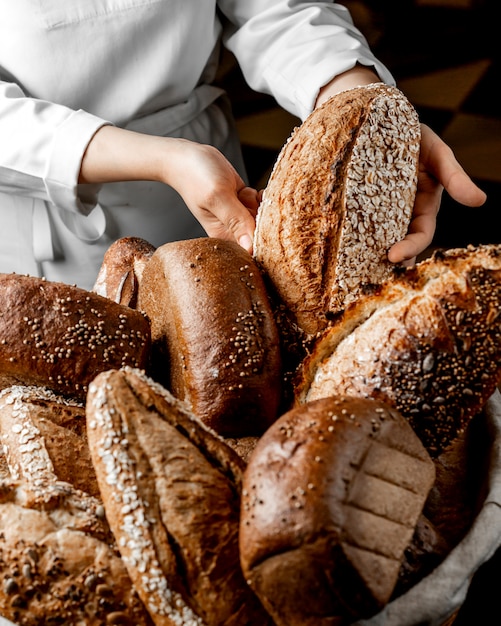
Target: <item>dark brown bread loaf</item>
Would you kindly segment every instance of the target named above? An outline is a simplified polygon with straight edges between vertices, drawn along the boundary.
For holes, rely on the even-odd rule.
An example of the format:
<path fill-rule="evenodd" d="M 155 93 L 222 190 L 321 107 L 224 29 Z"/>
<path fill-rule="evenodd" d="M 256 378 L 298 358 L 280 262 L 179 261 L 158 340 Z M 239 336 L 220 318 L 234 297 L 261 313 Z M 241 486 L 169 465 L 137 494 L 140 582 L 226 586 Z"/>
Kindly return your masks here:
<path fill-rule="evenodd" d="M 403 238 L 408 229 L 416 192 L 420 135 L 419 121 L 414 108 L 398 89 L 382 84 L 375 84 L 342 92 L 314 111 L 294 132 L 281 151 L 264 193 L 257 217 L 253 255 L 269 278 L 279 301 L 285 305 L 292 322 L 310 336 L 325 328 L 331 316 L 357 297 L 365 284 L 379 283 L 388 278 L 393 268 L 386 256 L 392 244 Z"/>
<path fill-rule="evenodd" d="M 238 534 L 241 480 L 244 464 L 241 458 L 218 437 L 188 412 L 185 405 L 140 372 L 127 369 L 100 374 L 90 386 L 87 407 L 89 441 L 107 516 L 134 585 L 157 626 L 200 625 L 213 626 L 270 625 L 270 620 L 244 579 L 239 563 Z"/>
<path fill-rule="evenodd" d="M 114 242 L 105 253 L 101 267 L 93 287 L 93 292 L 126 306 L 136 308 L 137 302 L 138 290 L 144 268 L 155 250 L 154 246 L 142 238 L 134 237 L 124 237 Z"/>
<path fill-rule="evenodd" d="M 47 452 L 47 464 L 52 466 L 52 470 L 56 479 L 69 483 L 76 488 L 94 496 L 100 495 L 87 441 L 85 407 L 83 403 L 74 402 L 41 387 L 32 387 L 14 386 L 0 391 L 0 441 L 9 456 L 12 450 L 17 450 L 16 441 L 21 435 L 29 448 L 43 446 Z M 30 455 L 26 454 L 27 462 L 16 463 L 17 472 L 22 477 L 31 466 Z"/>
<path fill-rule="evenodd" d="M 0 292 L 3 304 L 0 314 L 0 389 L 14 385 L 30 385 L 46 387 L 58 393 L 84 400 L 89 382 L 101 371 L 125 365 L 146 367 L 150 353 L 150 332 L 148 320 L 139 312 L 77 287 L 33 277 L 14 274 L 0 274 Z"/>
<path fill-rule="evenodd" d="M 20 414 L 8 417 L 2 412 L 2 433 L 0 485 L 0 615 L 12 620 L 17 626 L 35 626 L 54 624 L 85 624 L 89 626 L 117 625 L 128 626 L 148 626 L 152 624 L 148 614 L 139 600 L 124 565 L 117 552 L 113 536 L 105 519 L 104 508 L 100 499 L 89 495 L 58 479 L 49 452 L 50 448 L 41 434 L 24 415 L 22 408 Z"/>
<path fill-rule="evenodd" d="M 260 435 L 277 416 L 280 399 L 282 374 L 278 332 L 262 277 L 252 257 L 236 243 L 210 238 L 201 238 L 170 243 L 158 248 L 145 268 L 139 292 L 139 308 L 147 315 L 151 323 L 153 360 L 152 377 L 159 381 L 177 397 L 187 402 L 198 417 L 221 435 L 232 437 Z"/>
<path fill-rule="evenodd" d="M 423 446 L 404 418 L 391 408 L 374 400 L 330 397 L 293 409 L 278 419 L 260 439 L 249 461 L 244 477 L 240 534 L 240 549 L 242 566 L 245 576 L 278 626 L 293 626 L 347 624 L 358 618 L 372 615 L 388 602 L 396 584 L 404 552 L 410 543 L 425 501 L 434 479 L 434 465 Z"/>
<path fill-rule="evenodd" d="M 335 394 L 343 394 L 381 399 L 396 407 L 407 419 L 435 458 L 456 438 L 473 416 L 480 412 L 500 381 L 501 369 L 501 245 L 486 245 L 439 252 L 397 276 L 349 307 L 341 318 L 318 339 L 310 356 L 304 360 L 296 382 L 296 402 L 300 403 Z"/>

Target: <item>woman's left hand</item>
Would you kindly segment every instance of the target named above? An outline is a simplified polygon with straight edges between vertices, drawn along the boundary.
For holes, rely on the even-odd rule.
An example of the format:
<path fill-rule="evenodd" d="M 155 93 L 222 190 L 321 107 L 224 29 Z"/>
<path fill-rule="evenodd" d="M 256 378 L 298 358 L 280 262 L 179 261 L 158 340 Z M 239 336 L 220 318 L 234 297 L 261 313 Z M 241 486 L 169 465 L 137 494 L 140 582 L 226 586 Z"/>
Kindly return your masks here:
<path fill-rule="evenodd" d="M 452 150 L 438 135 L 427 126 L 422 123 L 421 128 L 421 143 L 417 190 L 412 218 L 408 233 L 403 240 L 393 245 L 389 251 L 388 257 L 391 262 L 397 263 L 412 264 L 417 256 L 427 248 L 432 241 L 435 232 L 437 216 L 440 206 L 444 188 L 454 200 L 466 206 L 473 207 L 481 206 L 486 201 L 486 195 L 469 177 L 456 159 Z"/>

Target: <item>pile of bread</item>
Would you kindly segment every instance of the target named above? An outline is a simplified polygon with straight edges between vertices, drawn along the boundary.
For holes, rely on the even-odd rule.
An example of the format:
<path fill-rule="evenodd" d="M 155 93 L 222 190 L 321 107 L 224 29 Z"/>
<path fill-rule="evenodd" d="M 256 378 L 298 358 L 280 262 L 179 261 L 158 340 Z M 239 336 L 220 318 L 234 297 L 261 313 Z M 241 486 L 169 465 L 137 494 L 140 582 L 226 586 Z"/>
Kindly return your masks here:
<path fill-rule="evenodd" d="M 379 84 L 339 93 L 296 129 L 279 156 L 259 210 L 253 257 L 234 243 L 208 238 L 166 244 L 158 248 L 132 237 L 111 245 L 92 291 L 23 275 L 0 274 L 0 579 L 0 615 L 17 624 L 261 626 L 349 624 L 372 616 L 434 569 L 464 536 L 481 502 L 488 437 L 479 416 L 501 378 L 501 246 L 489 245 L 438 252 L 409 269 L 395 268 L 386 259 L 387 250 L 407 232 L 416 188 L 420 125 L 412 107 L 398 90 Z"/>

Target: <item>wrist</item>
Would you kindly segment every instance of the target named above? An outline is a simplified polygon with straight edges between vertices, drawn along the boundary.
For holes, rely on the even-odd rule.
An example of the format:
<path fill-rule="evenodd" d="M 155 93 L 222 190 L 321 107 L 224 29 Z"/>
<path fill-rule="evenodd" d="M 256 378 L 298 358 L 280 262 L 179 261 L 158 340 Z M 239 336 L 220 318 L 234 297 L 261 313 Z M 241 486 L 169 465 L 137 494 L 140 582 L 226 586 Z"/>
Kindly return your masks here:
<path fill-rule="evenodd" d="M 315 108 L 317 108 L 335 94 L 348 89 L 377 82 L 381 82 L 381 79 L 371 67 L 358 64 L 354 67 L 336 76 L 327 84 L 320 88 L 315 104 Z"/>

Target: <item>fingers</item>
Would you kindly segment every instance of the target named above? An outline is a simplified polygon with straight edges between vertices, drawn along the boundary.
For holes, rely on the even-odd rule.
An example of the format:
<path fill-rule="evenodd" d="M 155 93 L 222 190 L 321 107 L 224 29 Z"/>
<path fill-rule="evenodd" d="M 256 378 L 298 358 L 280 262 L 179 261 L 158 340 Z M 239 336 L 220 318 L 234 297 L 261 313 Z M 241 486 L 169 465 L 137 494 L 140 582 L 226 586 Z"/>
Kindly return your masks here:
<path fill-rule="evenodd" d="M 471 179 L 456 159 L 450 147 L 427 126 L 422 123 L 421 128 L 421 167 L 435 178 L 447 191 L 452 198 L 463 205 L 473 207 L 480 206 L 486 201 L 486 195 Z"/>

